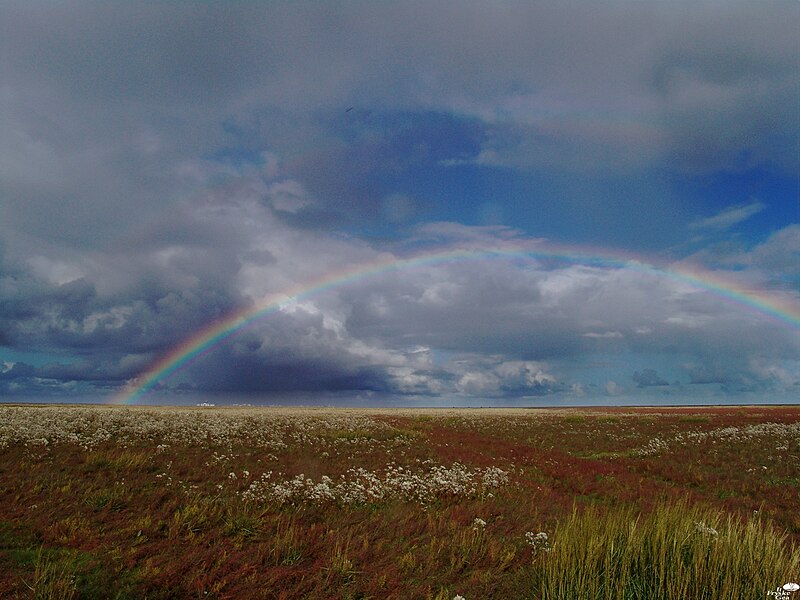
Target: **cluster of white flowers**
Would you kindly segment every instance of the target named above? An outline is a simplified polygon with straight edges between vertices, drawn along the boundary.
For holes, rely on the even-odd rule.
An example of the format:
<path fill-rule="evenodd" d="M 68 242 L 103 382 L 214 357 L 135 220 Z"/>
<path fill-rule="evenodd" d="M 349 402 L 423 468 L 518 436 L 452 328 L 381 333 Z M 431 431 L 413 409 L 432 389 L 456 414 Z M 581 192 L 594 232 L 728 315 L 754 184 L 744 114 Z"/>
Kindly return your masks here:
<path fill-rule="evenodd" d="M 246 441 L 249 446 L 281 450 L 287 447 L 283 437 L 288 419 L 276 419 L 269 415 L 249 414 L 239 410 L 210 412 L 197 409 L 148 409 L 136 407 L 81 406 L 27 406 L 0 407 L 0 449 L 15 444 L 26 446 L 72 443 L 90 451 L 103 442 L 111 441 L 120 446 L 150 442 L 157 453 L 164 452 L 173 444 L 207 447 L 229 447 L 234 443 Z"/>
<path fill-rule="evenodd" d="M 476 517 L 473 521 L 473 530 L 478 531 L 482 531 L 486 528 L 487 522 L 481 518 Z"/>
<path fill-rule="evenodd" d="M 670 445 L 664 440 L 658 437 L 650 439 L 645 446 L 636 450 L 635 454 L 639 456 L 651 456 L 659 454 L 668 450 Z"/>
<path fill-rule="evenodd" d="M 703 522 L 695 522 L 695 531 L 700 534 L 715 539 L 717 539 L 720 533 L 715 529 L 707 525 Z"/>
<path fill-rule="evenodd" d="M 398 466 L 390 465 L 380 474 L 361 468 L 351 468 L 337 480 L 324 476 L 318 481 L 301 474 L 287 480 L 271 481 L 271 472 L 253 481 L 241 495 L 246 501 L 271 502 L 279 504 L 299 504 L 304 503 L 321 504 L 334 503 L 342 505 L 367 504 L 395 498 L 423 504 L 445 497 L 476 497 L 492 489 L 508 483 L 508 473 L 496 467 L 471 470 L 458 462 L 450 466 L 431 466 L 425 471 L 416 471 Z"/>
<path fill-rule="evenodd" d="M 698 444 L 705 441 L 718 442 L 732 442 L 739 443 L 745 439 L 768 438 L 776 445 L 776 450 L 783 451 L 793 448 L 800 450 L 800 423 L 782 423 L 769 422 L 743 426 L 728 426 L 705 431 L 698 431 L 680 432 L 668 439 L 658 438 L 653 438 L 643 447 L 635 452 L 640 456 L 649 456 L 661 453 L 676 445 Z"/>
<path fill-rule="evenodd" d="M 543 532 L 534 533 L 529 531 L 525 535 L 526 541 L 533 548 L 534 553 L 539 551 L 550 552 L 551 550 L 547 533 Z"/>
<path fill-rule="evenodd" d="M 701 441 L 707 438 L 730 441 L 738 441 L 744 438 L 768 437 L 775 441 L 791 441 L 800 442 L 800 423 L 783 423 L 767 422 L 739 427 L 734 426 L 719 428 L 708 431 L 694 431 L 686 434 L 687 439 L 693 441 Z"/>
<path fill-rule="evenodd" d="M 284 451 L 293 443 L 335 447 L 363 446 L 366 451 L 374 450 L 376 441 L 389 448 L 411 444 L 413 439 L 383 421 L 364 415 L 307 412 L 296 414 L 260 409 L 223 409 L 211 411 L 198 408 L 159 408 L 92 406 L 0 406 L 0 448 L 16 445 L 46 447 L 72 442 L 88 451 L 109 440 L 121 446 L 151 442 L 155 453 L 164 453 L 174 444 L 208 448 L 230 448 L 235 444 L 245 443 L 248 447 L 263 449 L 277 453 Z"/>

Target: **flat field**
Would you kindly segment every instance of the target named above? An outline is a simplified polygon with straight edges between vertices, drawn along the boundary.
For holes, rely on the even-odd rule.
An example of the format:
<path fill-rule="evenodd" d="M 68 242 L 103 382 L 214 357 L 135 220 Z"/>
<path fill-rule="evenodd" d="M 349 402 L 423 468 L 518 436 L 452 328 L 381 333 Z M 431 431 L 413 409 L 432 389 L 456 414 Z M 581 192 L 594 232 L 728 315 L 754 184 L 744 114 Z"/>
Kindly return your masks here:
<path fill-rule="evenodd" d="M 789 598 L 799 595 L 780 587 L 800 578 L 800 407 L 624 408 L 572 409 L 384 409 L 182 408 L 0 405 L 0 598 L 363 598 L 434 599 L 549 598 Z"/>

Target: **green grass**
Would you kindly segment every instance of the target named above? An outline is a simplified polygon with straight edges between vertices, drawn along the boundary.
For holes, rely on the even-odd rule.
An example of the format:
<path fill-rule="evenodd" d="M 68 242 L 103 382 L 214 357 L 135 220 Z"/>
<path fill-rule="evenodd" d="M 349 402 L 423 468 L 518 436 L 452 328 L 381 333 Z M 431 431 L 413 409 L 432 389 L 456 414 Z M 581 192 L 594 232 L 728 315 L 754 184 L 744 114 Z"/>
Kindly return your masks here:
<path fill-rule="evenodd" d="M 183 537 L 190 539 L 225 522 L 224 508 L 218 500 L 198 495 L 193 495 L 186 498 L 184 502 L 173 514 L 169 526 L 169 537 L 173 539 Z"/>
<path fill-rule="evenodd" d="M 767 591 L 783 583 L 800 569 L 800 551 L 787 552 L 784 538 L 756 518 L 743 522 L 715 510 L 681 502 L 658 504 L 652 513 L 640 516 L 630 507 L 615 508 L 602 512 L 592 507 L 582 512 L 575 510 L 557 526 L 551 551 L 533 555 L 535 596 L 542 600 L 559 599 L 614 600 L 691 598 L 696 600 L 764 598 Z"/>
<path fill-rule="evenodd" d="M 229 508 L 226 513 L 224 519 L 225 534 L 232 537 L 242 540 L 254 538 L 261 532 L 261 520 L 258 515 L 250 514 L 246 509 L 236 508 L 238 509 Z"/>
<path fill-rule="evenodd" d="M 25 574 L 19 577 L 20 587 L 25 593 L 25 597 L 34 600 L 75 600 L 79 599 L 98 600 L 104 599 L 123 600 L 132 600 L 138 596 L 133 590 L 138 583 L 135 570 L 116 572 L 109 572 L 92 554 L 63 547 L 49 547 L 42 545 L 26 545 L 30 540 L 19 539 L 20 545 L 5 548 L 8 552 L 12 564 L 20 568 Z"/>
<path fill-rule="evenodd" d="M 274 565 L 287 566 L 291 566 L 300 562 L 303 558 L 306 550 L 304 541 L 302 539 L 295 520 L 292 516 L 284 517 L 283 514 L 277 523 L 275 532 L 271 538 L 271 545 L 269 555 L 270 562 Z"/>
<path fill-rule="evenodd" d="M 569 415 L 564 418 L 564 422 L 572 424 L 579 423 L 584 423 L 588 420 L 585 416 L 581 415 Z"/>
<path fill-rule="evenodd" d="M 68 554 L 61 556 L 51 551 L 45 551 L 43 547 L 39 547 L 34 563 L 34 572 L 30 582 L 24 581 L 25 586 L 30 590 L 32 597 L 36 600 L 71 600 L 77 596 L 76 573 L 77 569 L 74 558 Z"/>
<path fill-rule="evenodd" d="M 681 423 L 709 423 L 711 419 L 706 416 L 699 416 L 694 415 L 690 416 L 683 416 L 679 419 Z"/>
<path fill-rule="evenodd" d="M 128 501 L 125 492 L 117 487 L 105 487 L 107 488 L 96 489 L 88 491 L 84 497 L 84 501 L 88 507 L 94 511 L 99 511 L 105 509 L 116 511 L 122 511 L 127 505 Z"/>

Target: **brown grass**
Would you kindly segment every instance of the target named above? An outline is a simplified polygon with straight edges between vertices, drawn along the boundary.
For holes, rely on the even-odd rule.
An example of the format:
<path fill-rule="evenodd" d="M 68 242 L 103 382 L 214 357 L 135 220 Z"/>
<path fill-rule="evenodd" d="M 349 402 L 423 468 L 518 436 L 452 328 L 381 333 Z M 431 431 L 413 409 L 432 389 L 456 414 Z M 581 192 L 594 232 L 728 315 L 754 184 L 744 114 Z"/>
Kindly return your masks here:
<path fill-rule="evenodd" d="M 797 545 L 800 540 L 800 444 L 798 407 L 542 410 L 157 409 L 94 407 L 1 407 L 0 415 L 0 598 L 454 598 L 646 597 L 641 590 L 669 589 L 652 573 L 684 574 L 673 584 L 713 590 L 703 597 L 765 597 L 768 590 L 797 577 Z M 509 474 L 509 484 L 468 493 L 438 492 L 421 502 L 400 495 L 354 503 L 296 497 L 282 504 L 272 497 L 246 501 L 242 493 L 269 471 L 267 490 L 302 473 L 315 486 L 327 475 L 334 483 L 352 477 L 348 469 L 361 468 L 382 478 L 390 466 L 423 478 L 432 466 L 450 467 L 457 462 L 473 474 L 494 466 Z M 710 546 L 704 537 L 690 535 L 699 521 L 718 525 L 722 541 Z M 548 532 L 552 552 L 536 551 L 526 540 L 526 532 Z M 664 442 L 657 452 L 644 452 L 656 438 Z M 755 559 L 756 552 L 770 556 L 769 568 Z M 75 436 L 61 436 L 59 429 L 68 427 Z"/>

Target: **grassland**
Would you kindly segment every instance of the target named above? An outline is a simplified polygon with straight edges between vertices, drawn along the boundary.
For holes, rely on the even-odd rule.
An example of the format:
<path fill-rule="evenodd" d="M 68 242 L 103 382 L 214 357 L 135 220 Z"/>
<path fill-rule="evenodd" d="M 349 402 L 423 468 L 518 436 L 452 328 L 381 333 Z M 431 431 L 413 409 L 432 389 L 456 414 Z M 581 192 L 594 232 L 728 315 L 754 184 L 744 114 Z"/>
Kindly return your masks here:
<path fill-rule="evenodd" d="M 739 407 L 652 409 L 498 410 L 195 409 L 0 405 L 0 598 L 258 598 L 491 599 L 774 598 L 780 585 L 800 578 L 800 407 Z"/>

